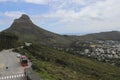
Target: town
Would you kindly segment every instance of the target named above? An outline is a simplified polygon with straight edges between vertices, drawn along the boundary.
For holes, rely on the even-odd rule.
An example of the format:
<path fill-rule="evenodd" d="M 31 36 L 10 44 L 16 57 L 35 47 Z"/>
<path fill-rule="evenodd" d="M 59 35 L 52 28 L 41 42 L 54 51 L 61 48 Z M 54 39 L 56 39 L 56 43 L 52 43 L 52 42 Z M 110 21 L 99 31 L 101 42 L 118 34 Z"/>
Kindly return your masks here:
<path fill-rule="evenodd" d="M 99 61 L 101 61 L 107 63 L 111 63 L 109 64 L 120 66 L 120 42 L 118 41 L 108 40 L 102 41 L 104 40 L 94 40 L 92 41 L 77 41 L 69 48 L 56 48 L 59 50 L 63 50 L 67 52 L 83 56 L 90 58 L 95 59 Z"/>

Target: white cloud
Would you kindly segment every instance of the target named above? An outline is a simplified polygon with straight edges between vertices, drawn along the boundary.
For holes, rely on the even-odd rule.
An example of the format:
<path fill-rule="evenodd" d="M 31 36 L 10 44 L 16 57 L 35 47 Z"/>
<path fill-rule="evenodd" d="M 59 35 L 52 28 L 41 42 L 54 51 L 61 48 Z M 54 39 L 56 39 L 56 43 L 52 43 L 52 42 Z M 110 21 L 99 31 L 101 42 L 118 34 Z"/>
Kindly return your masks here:
<path fill-rule="evenodd" d="M 0 2 L 7 2 L 8 1 L 13 2 L 17 2 L 19 0 L 0 0 Z"/>
<path fill-rule="evenodd" d="M 80 5 L 85 5 L 97 2 L 98 1 L 102 1 L 100 0 L 71 0 L 72 2 Z"/>
<path fill-rule="evenodd" d="M 89 17 L 103 17 L 108 18 L 116 16 L 118 16 L 118 15 L 120 12 L 120 7 L 119 3 L 120 5 L 120 0 L 108 0 L 100 2 L 99 2 L 90 6 L 88 6 L 84 8 L 81 10 L 81 14 Z"/>
<path fill-rule="evenodd" d="M 60 27 L 53 27 L 59 30 L 58 31 L 62 30 L 61 34 L 62 33 L 69 32 L 73 33 L 71 32 L 98 32 L 103 31 L 116 30 L 120 30 L 120 22 L 119 24 L 120 18 L 120 0 L 99 0 L 95 2 L 91 2 L 93 3 L 80 8 L 78 11 L 76 11 L 69 6 L 71 5 L 67 5 L 69 8 L 70 9 L 66 8 L 66 5 L 62 5 L 62 7 L 58 8 L 57 6 L 56 9 L 52 12 L 44 15 L 44 17 L 48 18 L 48 20 L 53 19 L 57 19 L 57 22 L 51 23 L 50 27 L 57 26 L 63 25 Z M 82 0 L 83 2 L 82 2 L 79 0 L 75 0 L 77 5 L 77 3 L 82 4 L 86 2 L 84 1 L 89 1 L 87 0 Z"/>
<path fill-rule="evenodd" d="M 4 15 L 12 18 L 17 18 L 21 16 L 23 14 L 25 14 L 25 12 L 19 11 L 7 11 L 9 12 L 5 12 Z"/>
<path fill-rule="evenodd" d="M 8 0 L 0 0 L 0 2 L 4 2 Z"/>
<path fill-rule="evenodd" d="M 0 2 L 9 2 L 7 1 L 12 2 L 22 2 L 35 4 L 47 4 L 51 1 L 53 0 L 0 0 Z"/>
<path fill-rule="evenodd" d="M 20 11 L 22 12 L 18 11 L 9 11 L 5 12 L 2 12 L 4 13 L 0 12 L 0 31 L 5 29 L 9 27 L 12 23 L 14 20 L 15 19 L 21 16 L 21 14 L 25 14 L 25 12 Z"/>
<path fill-rule="evenodd" d="M 76 12 L 75 10 L 69 10 L 63 9 L 59 9 L 54 12 L 50 14 L 47 15 L 50 17 L 59 17 L 67 19 L 68 18 L 72 19 L 75 18 L 73 19 L 80 18 L 108 18 L 118 16 L 120 12 L 120 7 L 119 3 L 120 5 L 120 0 L 107 0 L 105 1 L 99 1 L 95 3 L 82 8 L 81 9 L 81 10 Z M 79 3 L 79 0 L 75 0 L 75 1 Z M 83 1 L 87 1 L 85 0 L 80 0 Z"/>
<path fill-rule="evenodd" d="M 39 4 L 45 4 L 49 3 L 50 0 L 21 0 L 28 3 Z"/>

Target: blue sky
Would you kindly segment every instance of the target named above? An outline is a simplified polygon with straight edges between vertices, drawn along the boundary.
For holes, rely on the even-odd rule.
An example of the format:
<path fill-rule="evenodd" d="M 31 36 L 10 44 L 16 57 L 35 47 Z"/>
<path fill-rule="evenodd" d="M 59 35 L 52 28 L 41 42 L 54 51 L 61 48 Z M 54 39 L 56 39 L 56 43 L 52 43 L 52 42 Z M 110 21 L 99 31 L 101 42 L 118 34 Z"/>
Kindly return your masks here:
<path fill-rule="evenodd" d="M 63 34 L 84 34 L 100 32 L 109 31 L 115 30 L 120 31 L 120 4 L 120 0 L 0 0 L 0 31 L 1 31 L 7 28 L 12 24 L 13 20 L 20 17 L 22 15 L 20 14 L 25 14 L 29 15 L 34 23 L 39 26 L 45 29 L 56 33 Z"/>

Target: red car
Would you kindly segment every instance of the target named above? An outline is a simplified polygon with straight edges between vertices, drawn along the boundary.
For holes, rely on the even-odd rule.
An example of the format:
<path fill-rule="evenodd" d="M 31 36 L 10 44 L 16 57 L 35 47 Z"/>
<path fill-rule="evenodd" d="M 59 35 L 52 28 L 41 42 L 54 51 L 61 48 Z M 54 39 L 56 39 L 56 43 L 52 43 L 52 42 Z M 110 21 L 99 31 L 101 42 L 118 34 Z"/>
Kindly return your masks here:
<path fill-rule="evenodd" d="M 20 62 L 22 66 L 28 66 L 28 60 L 26 56 L 24 55 L 23 54 L 20 58 Z"/>

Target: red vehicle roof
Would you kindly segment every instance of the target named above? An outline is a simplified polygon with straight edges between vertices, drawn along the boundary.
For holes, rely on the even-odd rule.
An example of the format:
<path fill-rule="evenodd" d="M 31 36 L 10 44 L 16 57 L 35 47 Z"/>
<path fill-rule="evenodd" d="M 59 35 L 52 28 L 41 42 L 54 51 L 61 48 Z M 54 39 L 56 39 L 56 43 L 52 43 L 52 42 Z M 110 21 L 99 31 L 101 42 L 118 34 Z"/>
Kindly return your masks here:
<path fill-rule="evenodd" d="M 22 55 L 21 58 L 28 58 L 24 55 Z"/>

